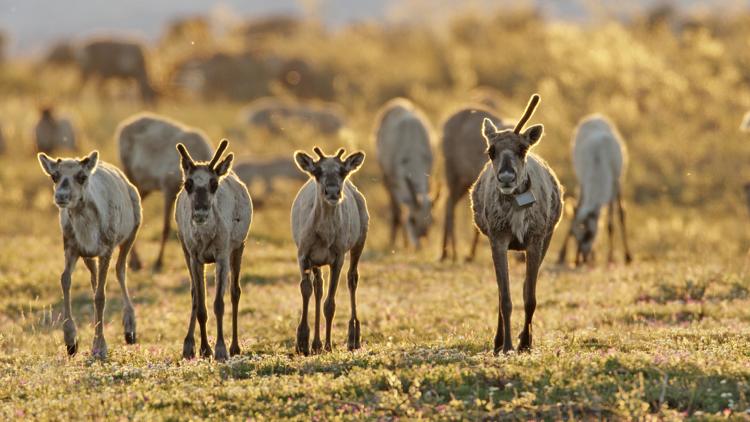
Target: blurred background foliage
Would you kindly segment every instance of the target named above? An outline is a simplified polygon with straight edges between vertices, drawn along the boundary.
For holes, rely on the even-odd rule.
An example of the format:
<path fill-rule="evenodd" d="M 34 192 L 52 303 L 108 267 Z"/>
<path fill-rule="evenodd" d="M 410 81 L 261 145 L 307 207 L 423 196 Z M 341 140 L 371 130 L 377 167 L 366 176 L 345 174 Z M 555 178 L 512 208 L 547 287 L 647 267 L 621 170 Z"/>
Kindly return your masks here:
<path fill-rule="evenodd" d="M 241 21 L 231 27 L 216 28 L 207 17 L 196 16 L 172 21 L 158 42 L 147 45 L 148 70 L 163 97 L 156 109 L 201 127 L 201 119 L 191 122 L 187 110 L 209 105 L 218 113 L 227 112 L 227 120 L 211 118 L 219 127 L 212 135 L 236 135 L 244 130 L 230 116 L 246 102 L 267 95 L 338 102 L 346 112 L 349 129 L 339 133 L 351 145 L 369 149 L 368 139 L 376 109 L 393 96 L 407 96 L 425 109 L 437 129 L 448 114 L 472 100 L 491 101 L 501 116 L 515 120 L 532 92 L 540 92 L 543 102 L 534 120 L 545 124 L 547 136 L 538 148 L 569 188 L 574 182 L 569 163 L 569 137 L 576 122 L 586 114 L 599 111 L 611 117 L 626 138 L 631 160 L 626 191 L 636 203 L 669 203 L 698 207 L 712 204 L 734 212 L 744 205 L 741 186 L 749 177 L 747 135 L 737 129 L 745 111 L 750 108 L 750 13 L 721 17 L 688 17 L 669 7 L 657 7 L 628 21 L 607 20 L 583 25 L 563 21 L 547 22 L 535 9 L 515 9 L 489 13 L 465 11 L 433 25 L 416 23 L 385 25 L 355 22 L 332 30 L 315 20 L 279 16 Z M 139 107 L 128 87 L 108 83 L 109 98 L 81 84 L 70 58 L 54 58 L 53 47 L 45 59 L 6 60 L 0 68 L 0 91 L 3 95 L 1 123 L 13 148 L 30 149 L 29 129 L 33 114 L 21 115 L 21 111 L 45 102 L 58 102 L 79 115 L 88 140 L 97 145 L 110 142 L 115 121 Z M 305 128 L 289 129 L 285 135 L 294 138 L 306 133 Z M 252 135 L 261 142 L 276 142 L 270 136 Z M 66 39 L 60 42 L 57 53 L 64 55 Z M 309 137 L 296 146 L 311 146 Z M 111 94 L 124 100 L 113 104 Z"/>

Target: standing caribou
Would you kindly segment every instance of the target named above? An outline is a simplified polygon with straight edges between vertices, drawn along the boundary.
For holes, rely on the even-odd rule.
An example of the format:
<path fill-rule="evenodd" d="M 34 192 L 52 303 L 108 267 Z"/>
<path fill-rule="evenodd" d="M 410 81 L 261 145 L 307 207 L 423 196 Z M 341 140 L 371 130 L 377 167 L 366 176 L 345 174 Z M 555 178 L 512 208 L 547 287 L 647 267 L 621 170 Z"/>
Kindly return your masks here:
<path fill-rule="evenodd" d="M 216 263 L 216 287 L 214 307 L 217 329 L 217 337 L 215 347 L 215 359 L 220 361 L 228 358 L 223 333 L 224 294 L 229 284 L 229 274 L 231 269 L 232 331 L 232 342 L 228 353 L 233 356 L 240 353 L 238 337 L 238 308 L 241 291 L 239 276 L 243 252 L 252 217 L 252 203 L 246 187 L 231 170 L 233 154 L 229 154 L 222 160 L 222 155 L 228 145 L 228 140 L 222 140 L 210 162 L 195 162 L 183 144 L 179 143 L 176 147 L 180 155 L 183 183 L 183 187 L 177 198 L 175 214 L 179 237 L 191 278 L 192 309 L 187 336 L 184 341 L 183 358 L 190 359 L 194 357 L 194 333 L 196 318 L 199 324 L 201 337 L 200 353 L 202 357 L 211 357 L 206 330 L 207 312 L 205 300 L 206 290 L 204 276 L 205 264 Z"/>
<path fill-rule="evenodd" d="M 539 96 L 535 94 L 531 98 L 523 116 L 513 130 L 498 130 L 490 118 L 485 118 L 482 127 L 482 134 L 486 142 L 486 151 L 489 161 L 472 188 L 471 195 L 474 222 L 481 232 L 489 238 L 499 293 L 498 327 L 494 343 L 494 351 L 507 353 L 513 348 L 510 329 L 512 307 L 508 269 L 508 250 L 526 251 L 526 275 L 524 285 L 525 320 L 518 347 L 519 352 L 530 349 L 532 344 L 532 320 L 536 305 L 536 285 L 539 268 L 547 251 L 553 233 L 561 217 L 562 203 L 562 188 L 554 173 L 542 159 L 528 150 L 542 138 L 543 128 L 542 124 L 532 126 L 522 132 L 524 125 L 532 115 L 539 101 Z"/>
<path fill-rule="evenodd" d="M 327 156 L 317 146 L 313 149 L 319 158 L 315 160 L 303 151 L 296 151 L 294 158 L 300 169 L 310 176 L 310 180 L 300 189 L 293 203 L 291 214 L 292 235 L 297 248 L 297 257 L 301 275 L 302 313 L 297 331 L 296 352 L 309 355 L 309 344 L 308 307 L 310 296 L 315 292 L 315 321 L 312 353 L 319 353 L 323 346 L 320 339 L 320 311 L 323 283 L 320 267 L 329 265 L 330 271 L 328 293 L 324 304 L 326 321 L 325 350 L 331 351 L 331 329 L 336 306 L 335 296 L 346 252 L 350 252 L 350 261 L 347 279 L 350 296 L 351 316 L 348 329 L 348 350 L 360 349 L 360 326 L 356 310 L 356 292 L 359 278 L 358 264 L 366 241 L 369 219 L 365 198 L 348 178 L 364 163 L 365 154 L 357 151 L 343 159 L 344 149 L 339 149 L 335 156 Z M 314 274 L 314 283 L 310 280 Z"/>
<path fill-rule="evenodd" d="M 192 128 L 166 117 L 150 113 L 138 113 L 121 122 L 116 132 L 120 158 L 124 172 L 128 178 L 138 189 L 143 200 L 153 191 L 162 191 L 164 198 L 164 210 L 163 227 L 159 251 L 153 267 L 153 272 L 160 272 L 162 265 L 166 243 L 171 229 L 175 199 L 182 186 L 182 180 L 180 171 L 179 156 L 175 149 L 178 143 L 185 145 L 195 159 L 203 161 L 210 158 L 212 149 L 205 134 L 198 129 Z M 136 247 L 134 246 L 130 261 L 131 268 L 137 270 L 142 266 Z"/>
<path fill-rule="evenodd" d="M 472 107 L 458 111 L 446 120 L 443 126 L 442 144 L 445 166 L 445 173 L 448 195 L 445 210 L 442 250 L 440 261 L 444 261 L 452 252 L 452 260 L 456 261 L 457 257 L 455 231 L 455 211 L 457 203 L 466 195 L 488 161 L 486 150 L 486 142 L 478 129 L 484 120 L 488 119 L 498 127 L 505 128 L 501 119 L 484 107 Z M 474 257 L 479 237 L 479 232 L 475 230 L 472 246 L 466 260 L 471 261 Z"/>
<path fill-rule="evenodd" d="M 115 248 L 120 247 L 116 265 L 116 273 L 123 295 L 123 322 L 126 344 L 136 343 L 136 325 L 134 309 L 126 286 L 126 261 L 139 229 L 141 221 L 141 204 L 137 190 L 117 168 L 107 163 L 99 161 L 98 151 L 94 151 L 82 159 L 62 158 L 53 159 L 42 152 L 37 156 L 44 172 L 51 177 L 54 184 L 54 201 L 58 208 L 63 237 L 63 245 L 65 261 L 61 282 L 63 293 L 63 323 L 64 339 L 69 355 L 75 354 L 78 348 L 77 329 L 72 315 L 70 291 L 72 274 L 79 258 L 82 258 L 91 275 L 91 284 L 94 291 L 95 317 L 95 331 L 91 355 L 104 359 L 108 353 L 103 331 L 103 317 L 107 274 L 111 258 Z"/>

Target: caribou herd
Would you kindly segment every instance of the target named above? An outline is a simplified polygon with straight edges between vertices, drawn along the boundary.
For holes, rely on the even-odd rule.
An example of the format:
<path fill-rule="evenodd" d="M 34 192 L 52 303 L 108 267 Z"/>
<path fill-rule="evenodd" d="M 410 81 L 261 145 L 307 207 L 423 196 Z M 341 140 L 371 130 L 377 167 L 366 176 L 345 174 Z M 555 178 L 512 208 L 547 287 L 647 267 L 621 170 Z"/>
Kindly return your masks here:
<path fill-rule="evenodd" d="M 233 167 L 234 154 L 225 154 L 229 142 L 223 139 L 215 151 L 203 131 L 159 115 L 142 113 L 122 121 L 116 132 L 121 169 L 100 159 L 96 150 L 81 158 L 54 158 L 49 155 L 57 148 L 76 149 L 75 137 L 67 120 L 55 117 L 51 107 L 44 107 L 36 131 L 39 163 L 54 185 L 53 200 L 59 211 L 65 261 L 62 273 L 64 341 L 70 356 L 78 351 L 78 337 L 71 307 L 71 275 L 80 257 L 91 273 L 96 323 L 92 355 L 103 358 L 108 354 L 102 326 L 107 270 L 117 247 L 116 275 L 122 290 L 124 339 L 128 344 L 136 343 L 136 317 L 126 284 L 126 263 L 133 271 L 143 267 L 134 246 L 141 221 L 141 202 L 150 192 L 161 191 L 165 201 L 163 228 L 159 252 L 151 269 L 160 271 L 173 217 L 191 284 L 191 314 L 182 354 L 187 360 L 196 356 L 194 333 L 197 320 L 200 331 L 200 356 L 223 360 L 240 353 L 238 326 L 241 262 L 253 215 L 253 203 L 247 188 L 252 179 L 262 178 L 269 193 L 274 175 L 304 181 L 291 207 L 292 237 L 297 249 L 302 305 L 296 336 L 295 352 L 306 355 L 332 350 L 331 334 L 336 306 L 335 296 L 347 253 L 350 259 L 346 277 L 350 300 L 347 346 L 350 351 L 362 347 L 356 295 L 359 279 L 359 266 L 370 225 L 367 202 L 350 177 L 365 163 L 364 151 L 347 152 L 342 148 L 331 156 L 315 145 L 312 156 L 303 151 L 265 162 L 247 161 Z M 487 236 L 499 291 L 498 327 L 494 342 L 495 354 L 513 350 L 510 326 L 512 308 L 507 251 L 524 251 L 526 270 L 523 291 L 525 317 L 517 350 L 530 350 L 539 270 L 564 210 L 562 185 L 546 162 L 532 151 L 545 133 L 541 123 L 524 128 L 539 104 L 540 98 L 534 93 L 520 121 L 510 125 L 485 106 L 471 105 L 447 117 L 440 133 L 445 181 L 434 176 L 435 133 L 425 113 L 409 100 L 398 98 L 387 102 L 376 116 L 373 137 L 375 156 L 390 204 L 390 249 L 395 249 L 402 228 L 407 249 L 423 247 L 433 222 L 433 213 L 442 184 L 448 186 L 440 260 L 456 261 L 456 206 L 469 193 L 474 226 L 468 260 L 473 258 L 481 235 Z M 576 265 L 591 265 L 601 209 L 606 206 L 609 241 L 608 260 L 613 261 L 614 214 L 617 207 L 626 264 L 632 260 L 627 241 L 621 182 L 626 163 L 626 147 L 614 124 L 600 114 L 583 118 L 573 134 L 572 159 L 579 186 L 575 210 L 558 260 L 563 264 L 569 236 L 576 240 Z M 213 307 L 217 330 L 213 349 L 208 345 L 205 264 L 215 264 L 216 288 Z M 223 329 L 224 293 L 230 291 L 232 307 L 232 340 L 227 350 Z M 311 344 L 308 311 L 311 296 L 316 307 Z M 328 291 L 323 302 L 323 266 L 329 267 Z M 325 322 L 325 338 L 321 339 L 321 304 Z"/>

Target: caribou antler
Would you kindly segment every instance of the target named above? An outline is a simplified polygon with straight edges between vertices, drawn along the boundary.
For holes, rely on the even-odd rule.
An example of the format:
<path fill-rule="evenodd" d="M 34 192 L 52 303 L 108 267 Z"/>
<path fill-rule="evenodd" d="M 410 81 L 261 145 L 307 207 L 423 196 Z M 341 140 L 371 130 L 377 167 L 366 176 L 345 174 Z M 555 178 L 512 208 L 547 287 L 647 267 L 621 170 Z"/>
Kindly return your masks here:
<path fill-rule="evenodd" d="M 337 152 L 336 154 L 336 158 L 341 159 L 341 158 L 345 152 L 344 148 L 340 148 Z"/>
<path fill-rule="evenodd" d="M 524 114 L 517 124 L 514 129 L 514 133 L 519 134 L 523 127 L 533 114 L 540 100 L 540 96 L 537 94 L 533 94 L 527 106 Z"/>
<path fill-rule="evenodd" d="M 222 139 L 214 155 L 209 164 L 209 168 L 213 169 L 214 167 L 218 162 L 226 149 L 228 145 L 228 140 L 226 139 Z"/>
<path fill-rule="evenodd" d="M 321 159 L 325 158 L 325 154 L 322 151 L 318 146 L 314 146 L 316 147 L 313 147 L 313 151 L 318 155 L 319 159 Z"/>

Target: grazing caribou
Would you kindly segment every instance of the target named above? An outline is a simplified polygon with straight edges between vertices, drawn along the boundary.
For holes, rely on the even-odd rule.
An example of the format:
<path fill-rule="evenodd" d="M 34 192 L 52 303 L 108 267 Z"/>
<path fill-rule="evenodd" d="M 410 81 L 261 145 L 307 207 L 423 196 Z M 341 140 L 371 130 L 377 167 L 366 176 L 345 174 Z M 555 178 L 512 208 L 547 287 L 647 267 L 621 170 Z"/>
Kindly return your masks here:
<path fill-rule="evenodd" d="M 577 245 L 575 265 L 588 263 L 594 259 L 593 247 L 596 237 L 602 206 L 608 206 L 607 227 L 609 238 L 608 263 L 614 262 L 614 220 L 615 204 L 618 209 L 621 233 L 624 247 L 624 263 L 630 263 L 632 259 L 627 240 L 625 217 L 621 188 L 621 181 L 626 160 L 627 150 L 618 131 L 608 119 L 600 115 L 590 115 L 581 121 L 574 132 L 572 146 L 572 153 L 575 172 L 579 185 L 579 197 L 573 220 L 558 257 L 558 264 L 564 264 L 566 257 L 568 240 L 571 236 L 575 238 Z"/>

